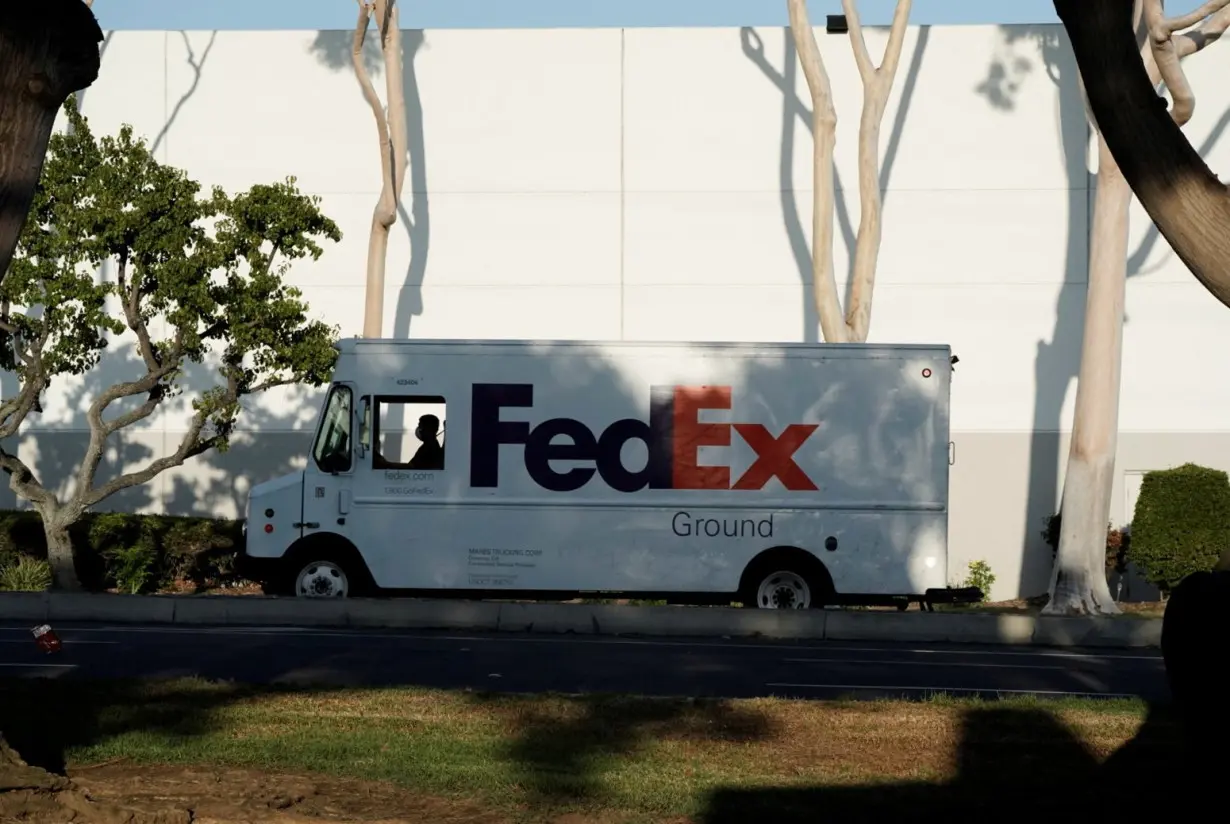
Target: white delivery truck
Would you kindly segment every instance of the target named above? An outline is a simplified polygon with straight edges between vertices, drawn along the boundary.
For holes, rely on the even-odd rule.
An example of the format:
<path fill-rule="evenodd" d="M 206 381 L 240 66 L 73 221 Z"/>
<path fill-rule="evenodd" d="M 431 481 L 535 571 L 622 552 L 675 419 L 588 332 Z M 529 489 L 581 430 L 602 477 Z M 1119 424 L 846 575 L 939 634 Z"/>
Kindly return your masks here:
<path fill-rule="evenodd" d="M 274 592 L 307 597 L 341 597 L 395 590 L 435 596 L 555 599 L 598 593 L 693 603 L 741 603 L 759 608 L 807 608 L 853 601 L 923 602 L 977 600 L 979 592 L 948 588 L 947 532 L 951 355 L 946 345 L 580 342 L 343 339 L 305 470 L 252 487 L 247 504 L 245 568 Z"/>

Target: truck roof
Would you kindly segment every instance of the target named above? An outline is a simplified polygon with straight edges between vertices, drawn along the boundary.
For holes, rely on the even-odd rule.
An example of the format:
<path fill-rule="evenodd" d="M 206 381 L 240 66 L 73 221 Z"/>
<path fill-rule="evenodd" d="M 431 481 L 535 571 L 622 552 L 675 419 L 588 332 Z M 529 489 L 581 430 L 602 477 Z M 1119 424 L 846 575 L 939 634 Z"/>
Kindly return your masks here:
<path fill-rule="evenodd" d="M 358 336 L 339 340 L 337 347 L 342 354 L 356 354 L 361 350 L 376 352 L 394 352 L 412 349 L 435 348 L 468 348 L 485 349 L 500 348 L 553 349 L 656 349 L 671 348 L 720 351 L 731 354 L 755 354 L 769 352 L 813 353 L 817 355 L 889 354 L 896 353 L 922 354 L 927 353 L 948 355 L 952 348 L 946 344 L 904 343 L 808 343 L 786 342 L 574 340 L 484 339 L 382 338 L 362 338 Z"/>

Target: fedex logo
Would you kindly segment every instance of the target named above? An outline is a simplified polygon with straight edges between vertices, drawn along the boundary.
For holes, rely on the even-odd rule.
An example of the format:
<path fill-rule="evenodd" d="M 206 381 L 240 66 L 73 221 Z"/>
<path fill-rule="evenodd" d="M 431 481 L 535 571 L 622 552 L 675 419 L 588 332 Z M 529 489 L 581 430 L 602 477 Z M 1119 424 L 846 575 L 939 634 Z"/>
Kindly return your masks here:
<path fill-rule="evenodd" d="M 819 426 L 815 424 L 791 424 L 776 436 L 760 423 L 702 423 L 698 417 L 701 409 L 732 409 L 730 386 L 652 386 L 650 420 L 618 419 L 597 435 L 582 422 L 566 417 L 548 419 L 532 427 L 529 422 L 503 420 L 500 415 L 505 408 L 530 408 L 533 404 L 533 384 L 475 384 L 472 388 L 472 415 L 470 483 L 472 487 L 498 487 L 500 445 L 523 445 L 524 464 L 530 477 L 541 487 L 560 493 L 580 489 L 597 473 L 608 486 L 620 492 L 632 492 L 644 489 L 720 489 L 759 490 L 775 476 L 789 491 L 817 490 L 815 483 L 794 460 L 794 454 Z M 732 430 L 752 448 L 757 459 L 733 484 L 729 466 L 698 464 L 698 451 L 701 446 L 731 446 Z M 648 460 L 643 469 L 627 470 L 620 458 L 624 444 L 636 438 L 648 446 Z M 594 465 L 559 471 L 553 461 L 585 461 Z"/>

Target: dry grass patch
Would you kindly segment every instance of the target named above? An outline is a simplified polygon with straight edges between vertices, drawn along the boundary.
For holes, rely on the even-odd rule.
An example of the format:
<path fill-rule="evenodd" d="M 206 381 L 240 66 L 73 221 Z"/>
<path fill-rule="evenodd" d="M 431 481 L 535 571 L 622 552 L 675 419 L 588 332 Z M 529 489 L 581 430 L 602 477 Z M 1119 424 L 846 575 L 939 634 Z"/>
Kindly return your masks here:
<path fill-rule="evenodd" d="M 313 787 L 332 782 L 324 796 L 354 800 L 345 792 L 408 793 L 431 805 L 462 805 L 476 821 L 503 816 L 515 820 L 554 822 L 560 815 L 601 816 L 603 821 L 714 821 L 713 801 L 735 789 L 757 799 L 752 809 L 772 812 L 785 803 L 779 793 L 894 786 L 958 788 L 969 774 L 1015 776 L 1027 771 L 1031 781 L 1062 782 L 1073 769 L 1092 769 L 1135 737 L 1145 719 L 1145 707 L 1133 702 L 966 701 L 878 702 L 729 701 L 598 696 L 515 696 L 414 689 L 262 689 L 188 681 L 158 684 L 90 684 L 74 681 L 0 683 L 0 727 L 27 758 L 53 768 L 111 761 L 181 770 L 230 769 L 233 781 L 246 774 L 315 775 Z M 1149 752 L 1160 761 L 1174 732 L 1162 722 L 1162 743 Z M 984 780 L 963 794 L 995 790 Z"/>

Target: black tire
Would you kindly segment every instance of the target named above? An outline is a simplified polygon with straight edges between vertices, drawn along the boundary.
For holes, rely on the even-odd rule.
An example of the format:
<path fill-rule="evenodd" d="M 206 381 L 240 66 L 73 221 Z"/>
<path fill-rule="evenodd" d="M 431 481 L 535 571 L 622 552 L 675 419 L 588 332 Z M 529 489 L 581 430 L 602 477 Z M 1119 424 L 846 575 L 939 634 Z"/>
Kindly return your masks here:
<path fill-rule="evenodd" d="M 300 584 L 300 576 L 311 567 L 317 567 L 316 574 L 319 583 L 329 582 L 337 587 L 339 574 L 344 582 L 344 595 L 328 596 L 323 590 L 316 597 L 365 597 L 375 593 L 376 588 L 369 572 L 363 563 L 349 547 L 342 548 L 324 541 L 306 545 L 287 554 L 282 576 L 278 584 L 279 593 L 292 597 L 313 597 Z"/>
<path fill-rule="evenodd" d="M 759 559 L 749 566 L 744 575 L 744 584 L 740 593 L 740 600 L 745 608 L 762 609 L 801 608 L 786 606 L 791 602 L 786 590 L 794 589 L 796 598 L 799 590 L 791 584 L 801 581 L 807 588 L 808 609 L 822 608 L 833 601 L 833 588 L 830 576 L 819 561 L 804 553 L 789 552 L 769 555 Z M 773 597 L 777 600 L 769 600 L 761 597 L 762 584 L 777 576 L 780 586 Z"/>

